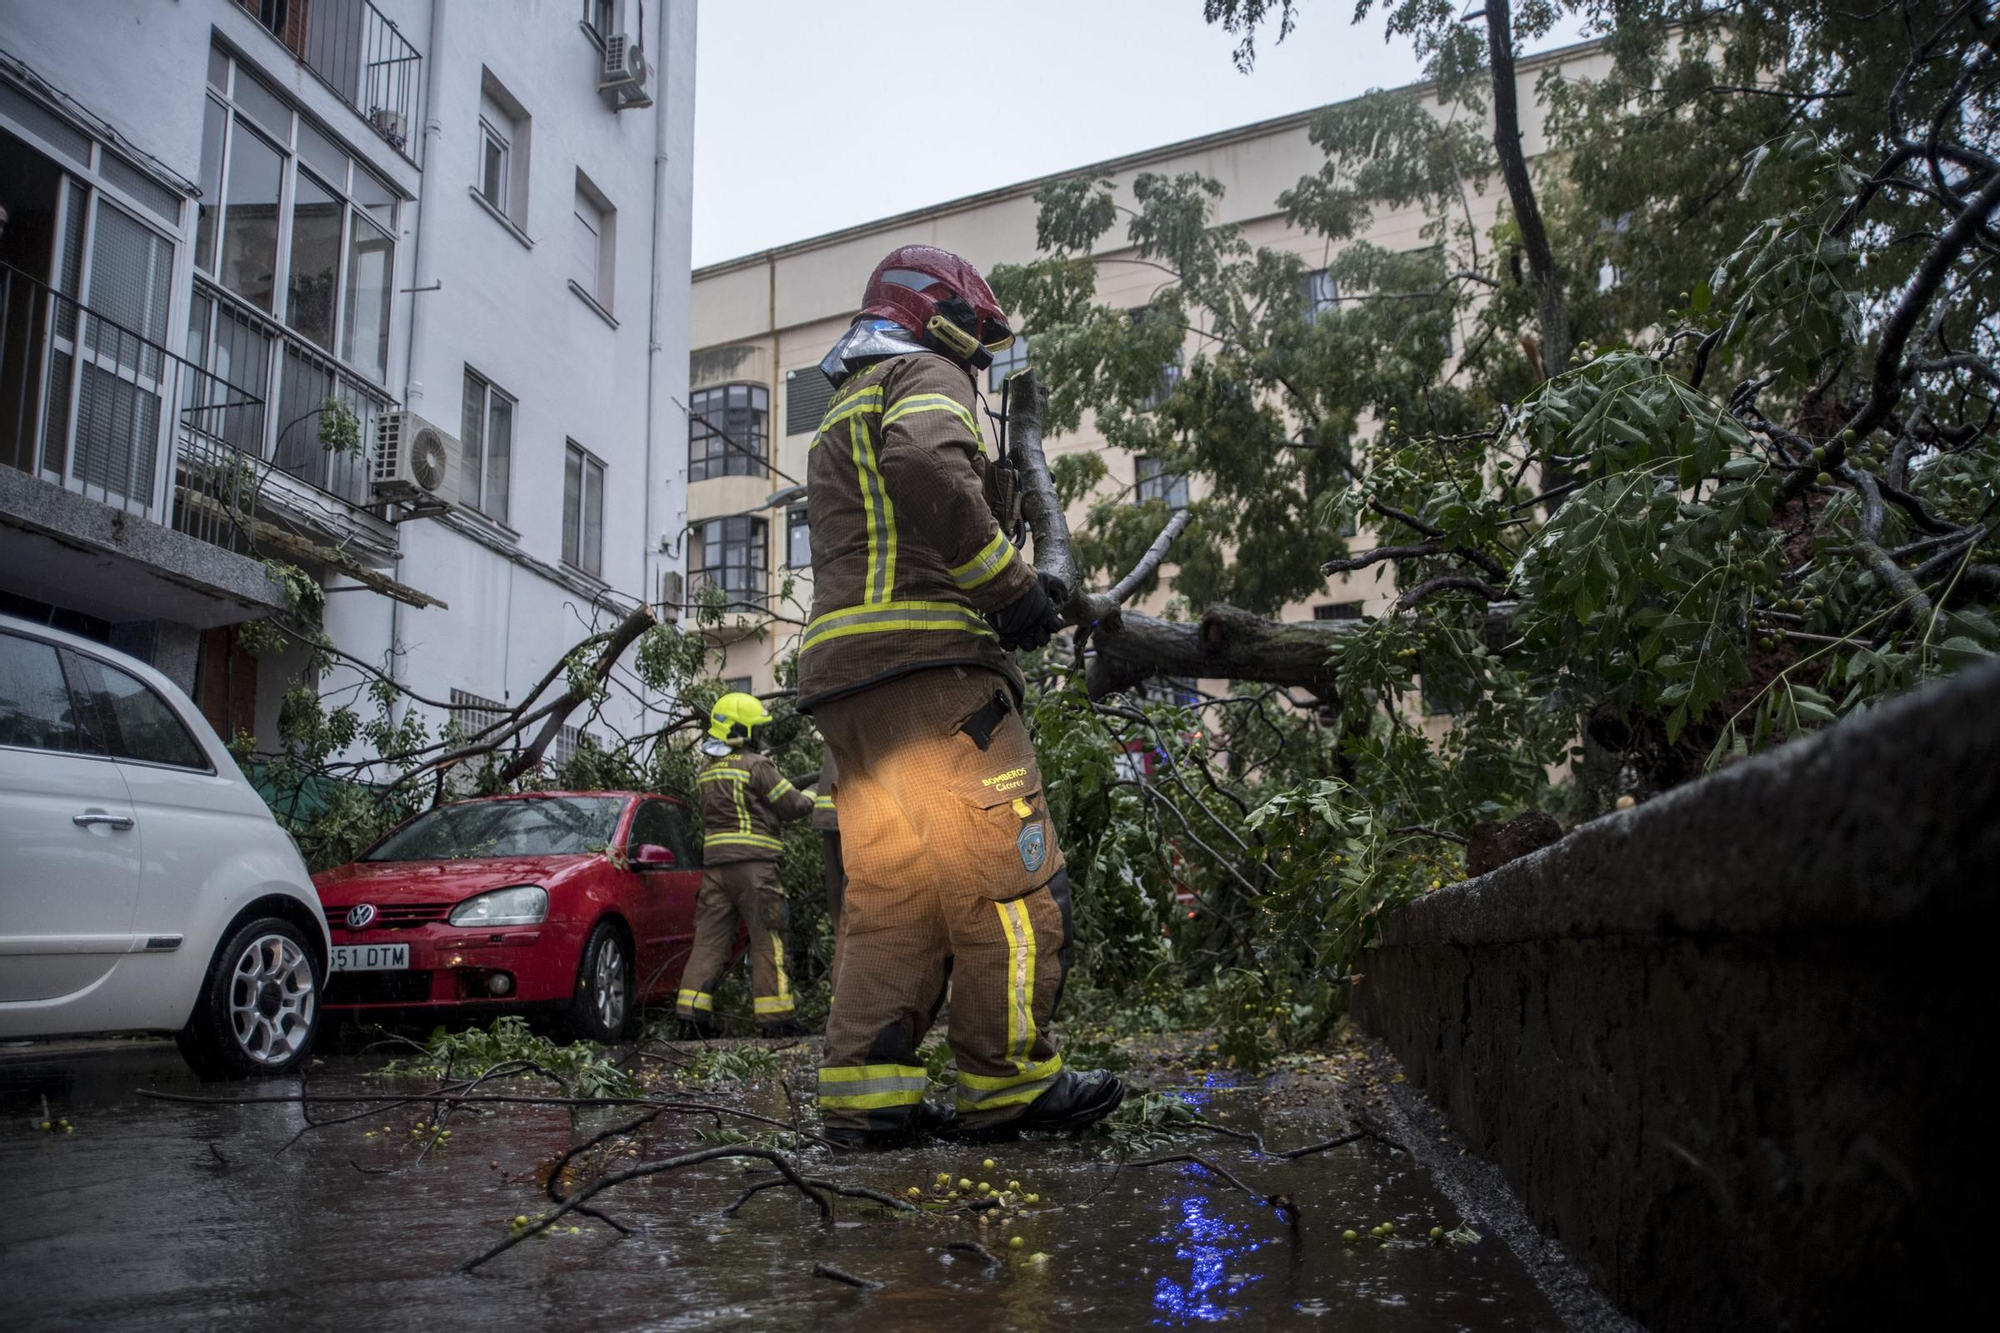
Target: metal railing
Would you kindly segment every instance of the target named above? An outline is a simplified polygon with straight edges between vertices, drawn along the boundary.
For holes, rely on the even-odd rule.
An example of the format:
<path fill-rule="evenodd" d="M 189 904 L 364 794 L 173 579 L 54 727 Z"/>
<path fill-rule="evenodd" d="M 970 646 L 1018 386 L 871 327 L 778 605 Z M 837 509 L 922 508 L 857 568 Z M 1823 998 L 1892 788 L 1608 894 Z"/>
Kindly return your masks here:
<path fill-rule="evenodd" d="M 230 444 L 230 438 L 263 438 L 265 401 L 62 293 L 22 270 L 0 262 L 0 462 L 121 510 L 220 546 L 243 550 L 253 535 L 258 465 Z"/>
<path fill-rule="evenodd" d="M 750 611 L 766 609 L 772 597 L 769 570 L 741 565 L 725 565 L 716 567 L 690 569 L 687 578 L 687 597 L 690 605 L 705 600 L 703 594 L 710 589 L 718 590 L 727 611 Z"/>
<path fill-rule="evenodd" d="M 418 125 L 423 56 L 402 35 L 396 24 L 366 0 L 237 0 L 307 68 L 361 116 L 397 151 L 414 163 L 413 128 Z"/>

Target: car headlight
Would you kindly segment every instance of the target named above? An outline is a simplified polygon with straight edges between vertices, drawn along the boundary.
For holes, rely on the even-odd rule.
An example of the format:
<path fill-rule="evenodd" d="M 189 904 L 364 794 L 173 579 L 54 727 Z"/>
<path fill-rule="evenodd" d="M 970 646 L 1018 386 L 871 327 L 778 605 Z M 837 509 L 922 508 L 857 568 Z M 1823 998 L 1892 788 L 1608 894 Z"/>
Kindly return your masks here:
<path fill-rule="evenodd" d="M 449 923 L 454 926 L 473 927 L 529 925 L 542 923 L 547 916 L 548 896 L 543 887 L 523 885 L 492 890 L 467 899 L 456 906 L 449 915 Z"/>

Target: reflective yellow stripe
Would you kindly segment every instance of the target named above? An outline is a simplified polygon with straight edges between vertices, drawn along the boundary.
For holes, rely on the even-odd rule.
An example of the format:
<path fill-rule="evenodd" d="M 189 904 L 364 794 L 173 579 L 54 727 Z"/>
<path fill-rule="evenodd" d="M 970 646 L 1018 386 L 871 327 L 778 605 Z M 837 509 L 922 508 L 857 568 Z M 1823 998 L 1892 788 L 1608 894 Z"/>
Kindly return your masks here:
<path fill-rule="evenodd" d="M 1024 1075 L 1029 1069 L 1027 1057 L 1037 1035 L 1032 1008 L 1035 980 L 1036 942 L 1033 928 L 1024 903 L 1019 899 L 995 903 L 1010 949 L 1007 973 L 1008 999 L 1007 1056 Z"/>
<path fill-rule="evenodd" d="M 792 1002 L 789 989 L 783 940 L 774 932 L 771 936 L 774 957 L 774 967 L 777 985 L 776 1001 L 789 1008 Z"/>
<path fill-rule="evenodd" d="M 767 1015 L 794 1012 L 794 1002 L 790 996 L 781 995 L 772 997 L 757 996 L 753 1000 L 754 1013 L 758 1015 Z"/>
<path fill-rule="evenodd" d="M 795 790 L 789 780 L 781 777 L 777 784 L 772 787 L 767 795 L 770 800 L 775 801 Z"/>
<path fill-rule="evenodd" d="M 713 996 L 709 993 L 686 989 L 681 989 L 677 997 L 678 1008 L 700 1011 L 711 1011 L 713 1007 Z"/>
<path fill-rule="evenodd" d="M 863 599 L 865 603 L 880 604 L 890 601 L 894 589 L 897 542 L 893 505 L 880 470 L 872 435 L 864 420 L 856 419 L 851 428 L 851 450 L 866 515 L 868 564 Z"/>
<path fill-rule="evenodd" d="M 876 1109 L 920 1104 L 923 1099 L 928 1080 L 924 1067 L 881 1064 L 864 1066 L 822 1067 L 819 1072 L 820 1087 L 819 1102 L 822 1109 Z"/>
<path fill-rule="evenodd" d="M 860 389 L 850 394 L 835 397 L 830 403 L 819 425 L 813 444 L 832 426 L 852 416 L 881 411 L 882 388 L 879 384 Z"/>
<path fill-rule="evenodd" d="M 834 798 L 829 795 L 816 795 L 814 799 L 814 807 L 817 809 L 832 809 L 834 805 Z"/>
<path fill-rule="evenodd" d="M 972 436 L 983 453 L 983 437 L 975 419 L 967 408 L 949 395 L 941 393 L 924 393 L 900 399 L 884 414 L 882 424 L 884 429 L 907 416 L 925 412 L 943 411 L 954 415 Z"/>
<path fill-rule="evenodd" d="M 908 630 L 956 630 L 987 638 L 998 638 L 982 617 L 959 603 L 907 600 L 846 608 L 820 616 L 809 625 L 800 651 L 809 650 L 821 642 L 854 634 Z"/>
<path fill-rule="evenodd" d="M 1060 1053 L 1040 1062 L 1032 1064 L 1014 1074 L 995 1076 L 974 1074 L 962 1071 L 957 1074 L 958 1083 L 963 1087 L 978 1090 L 1005 1090 L 1025 1083 L 1050 1077 L 1060 1072 L 1063 1062 Z"/>
<path fill-rule="evenodd" d="M 979 587 L 1001 573 L 1011 562 L 1016 550 L 1003 532 L 996 532 L 993 538 L 968 562 L 950 570 L 949 574 L 954 583 L 962 589 L 970 590 Z"/>
<path fill-rule="evenodd" d="M 775 850 L 782 848 L 782 840 L 778 838 L 756 833 L 735 832 L 709 834 L 705 840 L 707 846 L 750 846 Z"/>

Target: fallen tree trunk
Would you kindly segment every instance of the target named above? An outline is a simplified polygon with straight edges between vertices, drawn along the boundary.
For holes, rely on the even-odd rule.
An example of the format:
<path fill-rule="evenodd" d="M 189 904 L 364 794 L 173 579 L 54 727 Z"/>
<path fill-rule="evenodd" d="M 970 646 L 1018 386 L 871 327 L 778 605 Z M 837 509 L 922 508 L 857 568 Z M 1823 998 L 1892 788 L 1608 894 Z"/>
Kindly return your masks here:
<path fill-rule="evenodd" d="M 1087 667 L 1086 686 L 1092 700 L 1135 687 L 1154 675 L 1218 678 L 1281 685 L 1309 690 L 1324 699 L 1332 695 L 1333 675 L 1326 661 L 1341 636 L 1354 630 L 1358 622 L 1311 621 L 1288 623 L 1270 620 L 1228 605 L 1215 605 L 1196 622 L 1171 622 L 1135 612 L 1123 612 L 1116 627 L 1102 627 L 1094 640 L 1095 652 Z"/>

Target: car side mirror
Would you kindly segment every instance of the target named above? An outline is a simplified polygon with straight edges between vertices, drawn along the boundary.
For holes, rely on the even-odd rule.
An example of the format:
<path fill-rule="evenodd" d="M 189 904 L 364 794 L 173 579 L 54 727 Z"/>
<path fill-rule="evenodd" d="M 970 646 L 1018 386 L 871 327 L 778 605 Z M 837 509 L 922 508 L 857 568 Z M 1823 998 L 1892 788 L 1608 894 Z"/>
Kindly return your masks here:
<path fill-rule="evenodd" d="M 667 847 L 655 844 L 646 844 L 636 847 L 632 860 L 635 868 L 641 872 L 671 869 L 676 866 L 677 860 L 673 852 Z"/>

